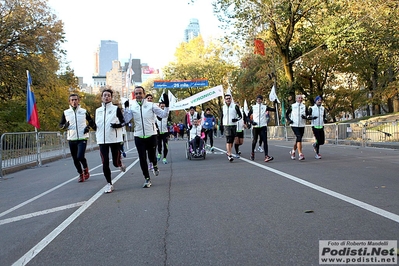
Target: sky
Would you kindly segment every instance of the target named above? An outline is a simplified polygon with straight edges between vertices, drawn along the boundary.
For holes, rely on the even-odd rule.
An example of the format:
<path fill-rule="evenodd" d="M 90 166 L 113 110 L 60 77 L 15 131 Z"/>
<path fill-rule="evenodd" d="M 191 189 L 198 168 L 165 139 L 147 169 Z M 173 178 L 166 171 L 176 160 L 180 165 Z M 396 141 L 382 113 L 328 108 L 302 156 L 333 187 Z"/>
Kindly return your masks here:
<path fill-rule="evenodd" d="M 174 59 L 175 50 L 183 40 L 185 29 L 188 25 L 191 18 L 198 18 L 201 34 L 205 40 L 222 36 L 222 30 L 217 26 L 221 25 L 212 11 L 212 0 L 196 0 L 194 4 L 189 4 L 190 0 L 114 0 L 110 1 L 86 0 L 48 0 L 49 5 L 58 18 L 64 22 L 65 37 L 67 42 L 61 47 L 67 51 L 67 61 L 78 77 L 83 77 L 83 83 L 92 84 L 92 75 L 94 71 L 94 53 L 100 44 L 101 40 L 112 40 L 118 42 L 119 51 L 119 60 L 123 66 L 127 62 L 131 54 L 133 58 L 141 59 L 141 63 L 146 63 L 151 67 L 160 69 Z"/>

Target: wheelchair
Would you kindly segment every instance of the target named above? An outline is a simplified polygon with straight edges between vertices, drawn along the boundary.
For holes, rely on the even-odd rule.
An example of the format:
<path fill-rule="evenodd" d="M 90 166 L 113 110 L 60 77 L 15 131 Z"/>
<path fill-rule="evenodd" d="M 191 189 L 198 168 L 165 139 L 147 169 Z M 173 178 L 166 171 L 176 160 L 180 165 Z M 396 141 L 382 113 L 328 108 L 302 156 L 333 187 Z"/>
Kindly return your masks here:
<path fill-rule="evenodd" d="M 205 159 L 206 157 L 206 152 L 204 140 L 198 136 L 197 136 L 199 139 L 199 144 L 195 151 L 194 150 L 190 141 L 189 139 L 186 143 L 186 158 L 190 160 L 191 160 L 194 158 L 201 158 Z"/>

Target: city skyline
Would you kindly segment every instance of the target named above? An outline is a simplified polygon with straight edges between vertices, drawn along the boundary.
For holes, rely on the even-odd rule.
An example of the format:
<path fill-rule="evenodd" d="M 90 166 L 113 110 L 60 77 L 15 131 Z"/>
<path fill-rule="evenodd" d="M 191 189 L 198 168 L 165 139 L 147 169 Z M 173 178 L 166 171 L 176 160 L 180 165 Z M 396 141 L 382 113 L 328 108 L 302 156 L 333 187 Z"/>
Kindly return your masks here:
<path fill-rule="evenodd" d="M 212 10 L 211 0 L 198 1 L 189 5 L 187 0 L 173 0 L 169 1 L 157 0 L 152 1 L 128 2 L 121 0 L 114 0 L 112 5 L 98 5 L 97 1 L 92 0 L 80 1 L 74 0 L 66 1 L 48 0 L 49 6 L 53 8 L 58 18 L 64 22 L 64 29 L 67 42 L 61 46 L 67 51 L 67 61 L 78 77 L 83 77 L 83 82 L 91 86 L 94 72 L 93 56 L 101 40 L 112 40 L 117 42 L 119 47 L 119 60 L 123 66 L 129 59 L 130 55 L 134 58 L 141 59 L 141 63 L 146 63 L 151 67 L 160 69 L 174 59 L 175 50 L 184 39 L 184 32 L 192 18 L 198 19 L 201 26 L 201 34 L 205 39 L 218 37 L 222 34 L 222 30 L 218 28 L 219 23 Z M 118 14 L 114 17 L 109 17 L 108 14 Z"/>

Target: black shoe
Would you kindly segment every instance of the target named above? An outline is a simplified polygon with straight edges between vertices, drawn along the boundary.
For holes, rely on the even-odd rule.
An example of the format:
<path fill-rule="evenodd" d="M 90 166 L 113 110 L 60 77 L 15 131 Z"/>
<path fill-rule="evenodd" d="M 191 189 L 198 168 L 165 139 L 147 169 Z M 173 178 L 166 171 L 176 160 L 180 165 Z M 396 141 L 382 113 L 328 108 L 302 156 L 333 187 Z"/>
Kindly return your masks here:
<path fill-rule="evenodd" d="M 267 162 L 272 161 L 274 158 L 271 156 L 267 156 L 269 155 L 265 156 L 265 160 L 263 161 Z"/>
<path fill-rule="evenodd" d="M 159 170 L 157 165 L 153 167 L 153 174 L 156 176 L 160 175 L 159 174 Z"/>
<path fill-rule="evenodd" d="M 250 159 L 253 160 L 254 160 L 255 157 L 254 152 L 251 152 Z"/>

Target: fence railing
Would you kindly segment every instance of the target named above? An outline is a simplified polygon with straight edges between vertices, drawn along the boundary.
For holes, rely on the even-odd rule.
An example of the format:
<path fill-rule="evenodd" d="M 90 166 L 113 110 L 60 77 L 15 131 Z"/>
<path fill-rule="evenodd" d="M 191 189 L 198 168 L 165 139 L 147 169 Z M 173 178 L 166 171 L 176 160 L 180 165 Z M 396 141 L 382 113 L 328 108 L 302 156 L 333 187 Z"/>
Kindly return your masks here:
<path fill-rule="evenodd" d="M 37 166 L 42 166 L 43 161 L 58 158 L 64 158 L 70 154 L 66 133 L 56 132 L 18 132 L 14 133 L 6 133 L 0 136 L 0 177 L 3 177 L 4 173 L 9 169 L 20 167 Z M 95 132 L 90 132 L 88 141 L 87 142 L 87 150 L 93 150 L 98 147 L 96 141 Z M 127 140 L 133 139 L 132 132 L 127 132 Z"/>
<path fill-rule="evenodd" d="M 357 145 L 365 147 L 372 146 L 383 146 L 382 143 L 394 143 L 399 141 L 399 126 L 397 121 L 392 122 L 368 122 L 367 124 L 361 123 L 351 123 L 327 124 L 324 126 L 325 138 L 327 143 L 353 145 Z M 290 140 L 294 140 L 295 136 L 290 126 L 268 126 L 268 138 L 273 139 Z M 306 124 L 303 139 L 305 141 L 312 141 L 314 138 L 311 126 Z M 251 130 L 245 130 L 245 137 L 251 137 Z M 398 146 L 393 145 L 389 146 L 393 148 L 399 148 L 399 142 Z"/>
<path fill-rule="evenodd" d="M 3 134 L 0 139 L 0 177 L 2 177 L 7 170 L 18 167 L 26 167 L 30 165 L 41 166 L 44 160 L 58 158 L 64 158 L 69 155 L 69 151 L 68 142 L 66 138 L 66 133 L 56 132 L 18 132 Z M 365 147 L 374 146 L 378 146 L 394 148 L 399 148 L 399 142 L 397 146 L 396 144 L 399 140 L 399 128 L 397 120 L 392 122 L 343 123 L 339 124 L 326 124 L 324 128 L 326 140 L 327 143 L 337 144 L 356 145 Z M 291 140 L 295 139 L 292 129 L 288 126 L 270 126 L 268 129 L 268 138 L 272 139 Z M 95 132 L 90 132 L 87 146 L 87 150 L 93 150 L 99 146 L 96 143 Z M 304 141 L 309 141 L 313 140 L 313 133 L 310 125 L 305 126 Z M 133 140 L 133 132 L 127 132 L 126 141 Z M 251 131 L 246 129 L 245 136 L 251 138 Z M 395 144 L 388 146 L 383 145 L 388 143 Z"/>

